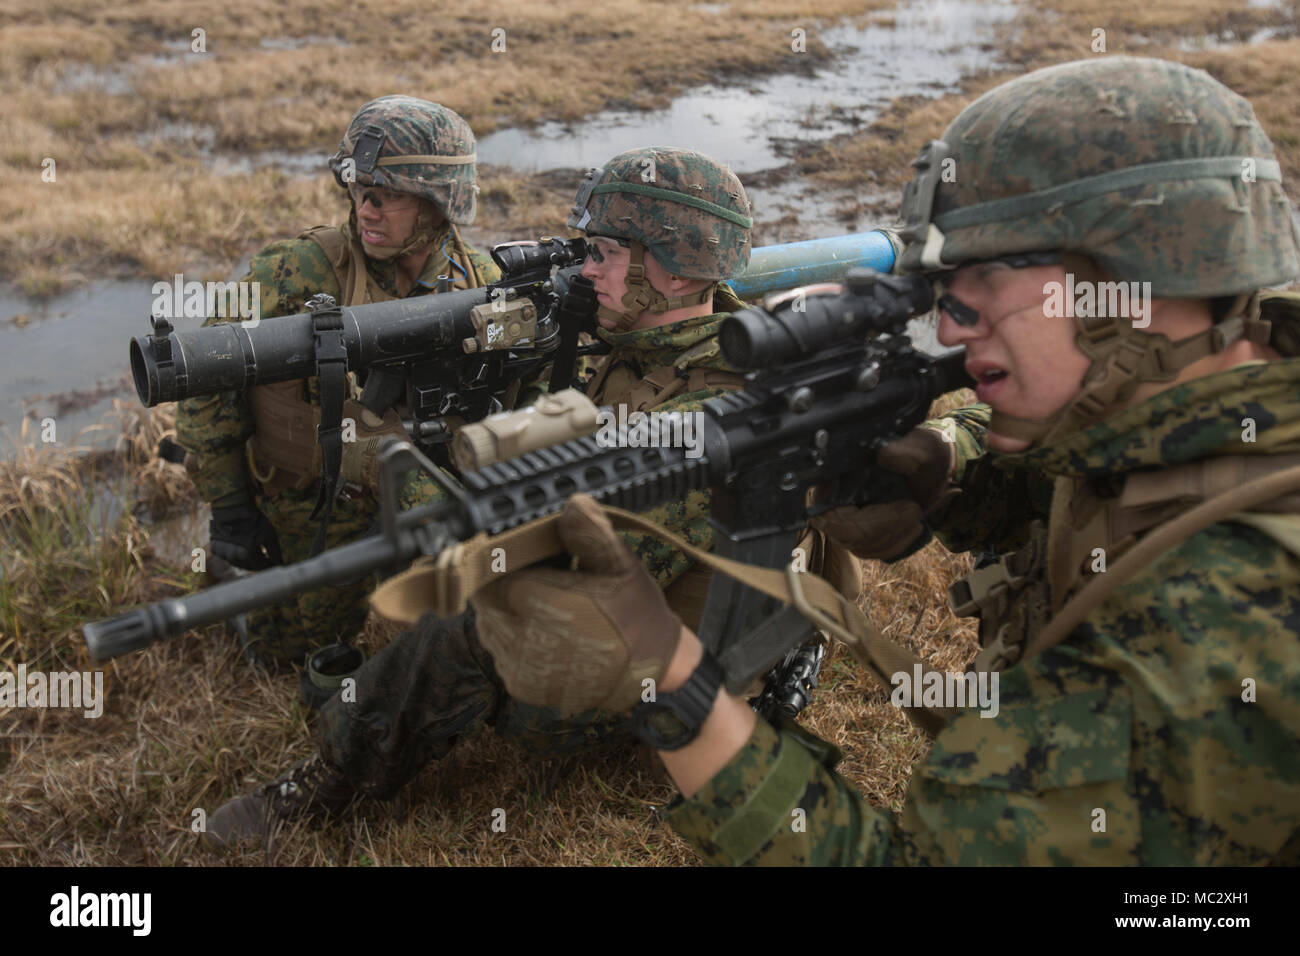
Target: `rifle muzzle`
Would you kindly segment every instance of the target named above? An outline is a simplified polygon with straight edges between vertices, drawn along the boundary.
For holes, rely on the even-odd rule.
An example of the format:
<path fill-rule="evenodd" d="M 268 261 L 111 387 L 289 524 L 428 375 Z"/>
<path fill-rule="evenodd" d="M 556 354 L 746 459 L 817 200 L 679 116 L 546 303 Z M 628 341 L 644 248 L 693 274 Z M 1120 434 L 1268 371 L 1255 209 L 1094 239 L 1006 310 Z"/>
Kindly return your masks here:
<path fill-rule="evenodd" d="M 94 661 L 103 662 L 150 645 L 166 633 L 166 619 L 158 605 L 148 605 L 105 620 L 85 624 L 82 629 L 86 645 Z"/>

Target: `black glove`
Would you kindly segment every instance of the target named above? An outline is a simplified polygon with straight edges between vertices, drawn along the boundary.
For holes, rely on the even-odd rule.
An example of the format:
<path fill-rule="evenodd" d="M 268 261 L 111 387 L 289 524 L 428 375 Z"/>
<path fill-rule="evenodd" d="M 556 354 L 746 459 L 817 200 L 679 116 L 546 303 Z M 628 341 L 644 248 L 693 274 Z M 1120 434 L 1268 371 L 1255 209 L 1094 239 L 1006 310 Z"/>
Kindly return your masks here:
<path fill-rule="evenodd" d="M 256 571 L 283 563 L 277 535 L 269 520 L 252 503 L 222 508 L 213 508 L 210 526 L 210 546 L 213 554 L 242 569 Z"/>
<path fill-rule="evenodd" d="M 940 432 L 927 427 L 917 427 L 901 438 L 886 444 L 878 454 L 876 463 L 881 468 L 903 477 L 911 498 L 859 507 L 839 507 L 812 518 L 809 523 L 858 557 L 892 561 L 909 556 L 929 542 L 932 533 L 923 516 L 949 502 L 957 492 L 950 479 L 953 463 L 952 445 L 944 440 Z"/>

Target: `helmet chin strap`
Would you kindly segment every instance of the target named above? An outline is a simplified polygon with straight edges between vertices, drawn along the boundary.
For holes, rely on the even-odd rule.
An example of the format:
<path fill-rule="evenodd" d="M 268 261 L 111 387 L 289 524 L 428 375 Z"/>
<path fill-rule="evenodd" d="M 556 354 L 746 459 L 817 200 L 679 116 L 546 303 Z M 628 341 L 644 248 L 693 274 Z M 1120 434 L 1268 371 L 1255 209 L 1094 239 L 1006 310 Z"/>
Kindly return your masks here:
<path fill-rule="evenodd" d="M 994 410 L 988 431 L 1037 445 L 1048 445 L 1101 421 L 1119 404 L 1129 400 L 1142 382 L 1170 382 L 1186 367 L 1207 356 L 1223 351 L 1242 338 L 1261 345 L 1269 342 L 1271 323 L 1260 318 L 1259 292 L 1238 295 L 1227 315 L 1211 328 L 1173 343 L 1162 333 L 1146 333 L 1133 328 L 1129 321 L 1115 317 L 1074 317 L 1078 328 L 1075 345 L 1093 360 L 1084 376 L 1082 391 L 1058 411 L 1045 419 L 1019 418 Z"/>
<path fill-rule="evenodd" d="M 645 247 L 640 242 L 633 240 L 629 243 L 629 262 L 625 281 L 626 291 L 621 301 L 621 310 L 602 305 L 597 308 L 597 316 L 615 323 L 614 331 L 620 332 L 629 330 L 644 312 L 660 314 L 687 306 L 697 305 L 712 301 L 717 282 L 711 283 L 698 292 L 686 294 L 669 299 L 651 285 L 645 275 L 644 262 Z"/>

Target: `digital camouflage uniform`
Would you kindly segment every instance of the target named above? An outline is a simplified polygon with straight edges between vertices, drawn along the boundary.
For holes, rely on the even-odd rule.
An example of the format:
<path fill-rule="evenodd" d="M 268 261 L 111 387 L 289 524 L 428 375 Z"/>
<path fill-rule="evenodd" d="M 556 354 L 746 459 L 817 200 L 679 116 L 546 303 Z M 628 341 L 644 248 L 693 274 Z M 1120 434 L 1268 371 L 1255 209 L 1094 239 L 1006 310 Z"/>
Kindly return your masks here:
<path fill-rule="evenodd" d="M 177 441 L 198 457 L 199 468 L 194 477 L 200 493 L 215 509 L 252 502 L 274 525 L 285 564 L 310 558 L 321 518 L 310 518 L 317 499 L 317 483 L 305 488 L 271 486 L 269 496 L 263 482 L 275 480 L 274 469 L 265 467 L 258 481 L 251 476 L 247 442 L 258 430 L 247 392 L 226 392 L 182 401 L 177 408 Z M 261 320 L 305 312 L 307 299 L 322 292 L 344 306 L 398 297 L 396 260 L 352 251 L 349 265 L 348 249 L 361 250 L 354 209 L 347 225 L 333 229 L 317 229 L 296 239 L 273 243 L 254 256 L 242 281 L 259 283 Z M 499 279 L 499 271 L 490 258 L 460 243 L 451 223 L 473 221 L 473 162 L 457 167 L 386 165 L 381 157 L 373 176 L 359 171 L 354 181 L 416 193 L 437 203 L 451 222 L 417 231 L 410 244 L 430 247 L 431 253 L 409 297 L 435 292 L 439 275 L 451 276 L 457 287 L 465 287 L 467 268 L 458 259 L 468 257 L 480 285 Z M 374 582 L 368 577 L 352 583 L 303 593 L 290 602 L 249 614 L 248 627 L 253 649 L 260 659 L 299 664 L 311 649 L 354 635 L 363 626 L 367 613 L 366 598 Z M 440 106 L 406 97 L 385 97 L 365 105 L 354 119 L 331 167 L 352 156 L 357 131 L 369 125 L 387 132 L 379 157 L 425 154 L 432 149 L 445 154 L 472 153 L 475 140 L 462 119 Z M 324 547 L 331 548 L 353 541 L 370 528 L 377 514 L 377 497 L 369 490 L 355 490 L 333 501 Z M 407 506 L 434 493 L 434 486 L 427 479 L 408 485 L 403 496 Z M 301 397 L 319 408 L 320 396 L 316 377 L 303 381 Z M 339 251 L 341 273 L 336 271 L 323 244 Z M 340 289 L 340 275 L 347 277 L 351 268 L 353 288 Z M 362 258 L 369 281 L 354 266 Z M 240 319 L 212 317 L 205 324 Z"/>
<path fill-rule="evenodd" d="M 1062 644 L 1000 674 L 1000 712 L 992 719 L 964 711 L 938 737 L 928 758 L 916 768 L 902 816 L 874 809 L 835 773 L 819 765 L 794 738 L 761 721 L 747 745 L 703 790 L 668 813 L 672 824 L 709 862 L 768 864 L 1125 864 L 1240 865 L 1270 862 L 1300 825 L 1300 542 L 1291 549 L 1251 525 L 1247 519 L 1217 523 L 1170 551 L 1125 584 Z M 1243 366 L 1181 385 L 1064 441 L 1017 457 L 1048 474 L 1108 478 L 1151 466 L 1246 452 L 1262 454 L 1300 451 L 1300 359 Z M 971 472 L 953 509 L 983 512 L 987 501 Z M 1250 416 L 1258 423 L 1257 442 L 1243 445 L 1241 421 Z M 791 830 L 791 809 L 806 809 L 806 833 Z M 1255 702 L 1243 702 L 1243 679 L 1255 680 Z M 1105 810 L 1105 832 L 1093 832 L 1096 808 Z"/>
<path fill-rule="evenodd" d="M 497 676 L 491 658 L 474 634 L 472 610 L 450 621 L 427 615 L 412 629 L 401 634 L 358 670 L 355 703 L 345 703 L 336 695 L 321 711 L 317 738 L 323 758 L 363 792 L 382 798 L 391 796 L 429 761 L 447 755 L 458 737 L 491 724 L 497 733 L 541 757 L 572 754 L 599 743 L 631 743 L 631 737 L 623 729 L 626 717 L 589 711 L 569 718 L 510 699 Z M 631 369 L 637 378 L 667 367 L 682 369 L 728 369 L 716 344 L 721 320 L 741 304 L 722 286 L 714 302 L 728 311 L 655 328 L 621 332 L 597 331 L 597 335 L 613 347 L 607 362 Z M 694 492 L 683 502 L 668 503 L 641 514 L 700 547 L 713 548 L 706 493 Z M 631 534 L 624 536 L 660 586 L 668 591 L 692 571 L 693 562 L 654 536 Z M 677 395 L 645 411 L 700 411 L 704 401 L 724 392 L 721 386 Z M 708 586 L 706 574 L 682 583 L 697 596 Z M 606 390 L 588 396 L 600 407 L 620 398 Z"/>
<path fill-rule="evenodd" d="M 457 736 L 488 724 L 539 756 L 573 753 L 601 740 L 626 741 L 625 717 L 588 711 L 569 718 L 511 699 L 498 679 L 490 657 L 474 635 L 472 609 L 451 622 L 427 617 L 379 653 L 358 672 L 355 704 L 335 698 L 322 711 L 319 736 L 321 756 L 360 791 L 381 797 L 391 795 L 429 760 L 446 755 Z M 592 234 L 629 240 L 631 262 L 639 263 L 647 252 L 674 274 L 713 280 L 741 273 L 749 258 L 749 203 L 736 176 L 693 151 L 651 148 L 621 154 L 583 180 L 569 225 Z M 743 305 L 725 285 L 705 287 L 717 313 L 654 328 L 626 330 L 642 311 L 660 312 L 689 303 L 667 300 L 645 282 L 636 282 L 629 267 L 628 293 L 620 310 L 601 307 L 599 314 L 613 319 L 622 330 L 596 332 L 613 349 L 587 391 L 597 405 L 627 405 L 630 411 L 699 412 L 704 401 L 741 382 L 722 360 L 717 338 L 723 317 Z M 708 578 L 681 554 L 650 535 L 625 536 L 684 620 L 697 623 Z M 707 495 L 693 490 L 683 502 L 666 503 L 643 514 L 700 547 L 712 548 Z M 648 391 L 643 383 L 648 379 L 658 383 Z"/>
<path fill-rule="evenodd" d="M 303 490 L 287 488 L 268 498 L 249 480 L 245 442 L 256 430 L 245 396 L 235 391 L 184 400 L 177 407 L 177 442 L 199 456 L 200 468 L 194 479 L 202 496 L 216 507 L 247 500 L 248 494 L 276 528 L 285 564 L 310 558 L 319 520 L 309 518 L 316 501 L 316 486 Z M 293 601 L 250 614 L 250 634 L 275 657 L 299 663 L 311 649 L 357 633 L 365 622 L 370 578 L 352 584 L 304 592 Z M 260 282 L 262 320 L 302 313 L 310 296 L 324 292 L 346 305 L 333 270 L 320 245 L 309 238 L 275 242 L 253 258 L 244 280 Z M 331 513 L 326 540 L 327 549 L 347 543 L 364 534 L 377 516 L 377 498 L 367 494 L 350 500 L 336 499 Z M 434 292 L 438 275 L 453 273 L 444 254 L 435 250 L 410 296 Z M 396 299 L 395 262 L 369 262 L 371 275 L 382 288 Z M 475 265 L 489 282 L 500 275 L 491 259 L 471 250 Z M 430 483 L 407 488 L 408 505 L 432 492 Z M 304 382 L 310 402 L 319 406 L 318 384 L 314 377 Z M 240 320 L 236 317 L 209 319 L 206 324 Z"/>
<path fill-rule="evenodd" d="M 962 495 L 930 517 L 957 547 L 1028 545 L 1026 565 L 1007 555 L 998 564 L 1018 572 L 1000 596 L 981 585 L 983 659 L 999 622 L 1018 652 L 1070 601 L 1083 601 L 1089 582 L 1116 586 L 1056 643 L 1023 660 L 1001 661 L 997 716 L 962 709 L 940 730 L 928 758 L 915 769 L 906 807 L 898 817 L 869 806 L 791 733 L 760 721 L 749 741 L 702 790 L 669 810 L 670 821 L 708 861 L 724 863 L 821 864 L 1253 864 L 1300 859 L 1300 493 L 1260 502 L 1183 537 L 1135 572 L 1104 578 L 1145 535 L 1173 524 L 1202 500 L 1240 501 L 1234 481 L 1282 470 L 1300 459 L 1300 308 L 1256 292 L 1300 274 L 1300 243 L 1270 144 L 1247 102 L 1202 72 L 1162 60 L 1110 57 L 1051 67 L 1007 83 L 973 102 L 921 156 L 903 201 L 904 269 L 942 276 L 968 262 L 1059 251 L 1066 271 L 1150 284 L 1150 297 L 1208 299 L 1214 327 L 1172 343 L 1118 316 L 1075 313 L 1076 347 L 1092 361 L 1076 395 L 1052 416 L 1037 422 L 994 411 L 991 430 L 1030 442 L 1030 450 L 1014 456 L 975 457 L 979 412 L 957 413 Z M 1191 363 L 1244 339 L 1279 350 L 1286 360 L 1248 363 L 1187 381 L 1124 410 L 1140 382 L 1167 382 Z M 1049 528 L 1027 527 L 1020 509 L 1041 510 L 1038 482 L 1054 478 Z M 796 807 L 807 813 L 799 832 L 790 825 Z"/>

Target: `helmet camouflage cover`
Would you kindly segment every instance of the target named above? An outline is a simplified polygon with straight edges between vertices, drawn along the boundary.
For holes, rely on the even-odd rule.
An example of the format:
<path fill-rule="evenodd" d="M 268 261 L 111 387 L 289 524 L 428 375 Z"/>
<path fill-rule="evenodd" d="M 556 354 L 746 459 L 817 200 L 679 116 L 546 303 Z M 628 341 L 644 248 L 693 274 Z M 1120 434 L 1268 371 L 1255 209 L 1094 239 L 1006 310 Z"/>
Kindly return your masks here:
<path fill-rule="evenodd" d="M 995 409 L 990 430 L 1032 443 L 1050 443 L 1093 424 L 1130 399 L 1141 382 L 1170 382 L 1180 370 L 1244 337 L 1255 343 L 1269 342 L 1270 323 L 1260 320 L 1260 288 L 1290 281 L 1300 272 L 1300 242 L 1272 146 L 1249 102 L 1200 70 L 1158 59 L 1115 56 L 1063 64 L 1029 73 L 986 93 L 960 113 L 940 139 L 928 144 L 914 164 L 917 174 L 904 191 L 901 271 L 944 271 L 972 261 L 1037 252 L 1060 252 L 1068 270 L 1144 285 L 1150 298 L 1233 298 L 1214 327 L 1174 342 L 1160 332 L 1144 332 L 1126 316 L 1075 313 L 1076 347 L 1092 360 L 1077 394 L 1051 416 L 1033 421 Z"/>
<path fill-rule="evenodd" d="M 449 222 L 465 226 L 473 222 L 476 212 L 476 171 L 475 136 L 467 123 L 456 112 L 438 104 L 405 95 L 389 95 L 367 102 L 355 115 L 328 166 L 341 186 L 354 182 L 417 195 L 433 202 Z"/>
<path fill-rule="evenodd" d="M 731 170 L 701 153 L 685 149 L 656 147 L 631 150 L 616 156 L 602 168 L 590 170 L 579 191 L 568 226 L 592 234 L 641 242 L 658 264 L 674 275 L 689 278 L 720 280 L 739 274 L 748 263 L 750 254 L 751 207 L 742 185 Z"/>
<path fill-rule="evenodd" d="M 1158 59 L 1112 56 L 1058 65 L 1030 73 L 988 92 L 962 111 L 939 140 L 928 144 L 916 162 L 917 176 L 904 192 L 903 271 L 939 270 L 1000 255 L 1047 251 L 1071 251 L 1086 255 L 1120 281 L 1150 281 L 1154 297 L 1209 297 L 1246 292 L 1288 281 L 1300 273 L 1300 243 L 1272 147 L 1249 102 L 1200 70 Z"/>

